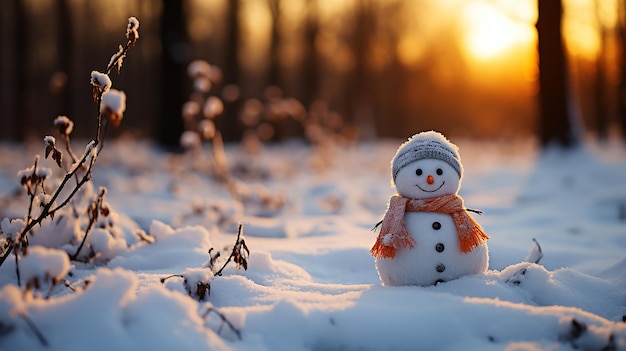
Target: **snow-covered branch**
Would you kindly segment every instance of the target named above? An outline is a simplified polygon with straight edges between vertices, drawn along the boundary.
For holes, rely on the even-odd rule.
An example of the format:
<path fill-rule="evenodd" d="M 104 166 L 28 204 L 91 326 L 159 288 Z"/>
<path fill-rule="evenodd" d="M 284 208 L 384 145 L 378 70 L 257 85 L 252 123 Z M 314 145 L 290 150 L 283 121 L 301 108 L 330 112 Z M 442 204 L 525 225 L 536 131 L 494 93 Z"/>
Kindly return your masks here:
<path fill-rule="evenodd" d="M 25 187 L 30 199 L 28 211 L 25 222 L 20 231 L 10 238 L 4 246 L 0 258 L 0 267 L 10 255 L 14 251 L 16 263 L 16 273 L 19 285 L 21 286 L 18 262 L 18 248 L 22 248 L 24 255 L 28 246 L 27 234 L 37 225 L 41 225 L 44 219 L 50 217 L 54 218 L 55 213 L 68 204 L 77 193 L 92 178 L 92 170 L 98 155 L 102 148 L 104 139 L 101 134 L 103 116 L 110 120 L 116 128 L 120 124 L 125 107 L 125 93 L 115 90 L 111 90 L 112 83 L 109 74 L 114 65 L 118 65 L 118 74 L 123 59 L 130 47 L 134 46 L 139 36 L 138 32 L 139 22 L 135 17 L 130 17 L 127 27 L 126 36 L 127 41 L 125 47 L 116 53 L 107 66 L 106 74 L 95 70 L 91 72 L 90 79 L 94 101 L 96 101 L 98 110 L 98 124 L 95 138 L 86 145 L 85 150 L 80 158 L 75 155 L 71 149 L 69 137 L 73 129 L 73 122 L 65 116 L 59 116 L 54 121 L 54 125 L 65 140 L 66 148 L 72 162 L 61 182 L 51 195 L 45 193 L 43 183 L 50 176 L 51 172 L 49 168 L 38 168 L 39 155 L 35 159 L 34 166 L 18 173 L 21 184 Z M 44 139 L 46 146 L 45 154 L 46 159 L 50 154 L 59 167 L 63 167 L 62 162 L 62 154 L 56 147 L 56 138 L 47 135 Z M 76 184 L 70 192 L 60 204 L 56 202 L 66 188 L 72 176 L 76 178 Z M 33 216 L 34 205 L 37 200 L 41 205 L 41 211 L 38 216 Z M 74 256 L 80 252 L 81 245 Z M 78 173 L 84 171 L 81 178 Z M 89 219 L 95 221 L 95 215 Z"/>

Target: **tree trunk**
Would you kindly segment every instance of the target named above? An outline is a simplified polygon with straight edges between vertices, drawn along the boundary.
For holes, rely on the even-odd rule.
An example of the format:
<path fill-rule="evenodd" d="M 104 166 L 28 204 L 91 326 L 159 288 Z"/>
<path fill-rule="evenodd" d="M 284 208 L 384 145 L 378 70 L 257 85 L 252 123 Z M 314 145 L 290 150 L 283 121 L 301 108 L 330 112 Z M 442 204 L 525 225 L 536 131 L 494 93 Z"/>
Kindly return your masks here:
<path fill-rule="evenodd" d="M 352 35 L 352 42 L 355 61 L 355 65 L 350 73 L 348 84 L 346 91 L 348 105 L 344 116 L 347 121 L 358 121 L 362 118 L 370 119 L 374 112 L 372 108 L 373 100 L 371 86 L 371 70 L 367 62 L 368 58 L 372 39 L 375 29 L 375 10 L 373 2 L 369 0 L 360 0 L 356 3 L 357 8 L 355 12 L 355 23 Z"/>
<path fill-rule="evenodd" d="M 602 27 L 600 29 L 600 47 L 599 55 L 596 60 L 596 73 L 594 85 L 595 119 L 595 128 L 599 138 L 602 139 L 606 139 L 608 135 L 609 124 L 607 91 L 606 86 L 607 83 L 606 78 L 606 29 Z"/>
<path fill-rule="evenodd" d="M 22 141 L 27 139 L 32 127 L 32 119 L 30 105 L 30 95 L 28 87 L 28 82 L 30 81 L 29 70 L 29 29 L 28 18 L 24 1 L 22 0 L 14 0 L 15 22 L 15 68 L 16 72 L 14 90 L 15 88 L 15 132 L 13 136 L 14 140 Z"/>
<path fill-rule="evenodd" d="M 269 0 L 269 5 L 272 19 L 270 45 L 270 57 L 268 79 L 269 86 L 270 85 L 281 87 L 280 50 L 281 43 L 280 42 L 280 0 Z"/>
<path fill-rule="evenodd" d="M 539 130 L 541 145 L 546 146 L 552 142 L 564 147 L 571 147 L 575 143 L 572 131 L 572 122 L 568 106 L 569 99 L 567 81 L 567 66 L 561 32 L 562 6 L 561 0 L 538 0 L 538 17 L 537 24 L 539 64 L 539 80 L 540 126 Z"/>
<path fill-rule="evenodd" d="M 316 0 L 307 0 L 306 3 L 307 12 L 304 37 L 304 52 L 302 64 L 302 75 L 300 83 L 301 87 L 301 101 L 307 109 L 312 102 L 318 98 L 319 88 L 319 68 L 317 50 L 315 44 L 319 31 L 318 5 Z"/>
<path fill-rule="evenodd" d="M 74 44 L 74 40 L 72 28 L 72 20 L 68 0 L 56 0 L 56 8 L 58 24 L 57 37 L 57 46 L 58 70 L 56 78 L 51 78 L 57 80 L 52 92 L 57 94 L 59 102 L 58 105 L 57 115 L 67 115 L 71 117 L 71 88 L 70 86 L 72 77 L 71 72 L 73 65 L 73 59 L 74 55 L 73 50 Z"/>
<path fill-rule="evenodd" d="M 184 0 L 163 0 L 163 6 L 161 16 L 162 67 L 161 74 L 161 109 L 157 131 L 158 140 L 163 146 L 178 148 L 179 140 L 184 128 L 180 110 L 185 100 L 185 83 L 187 56 L 187 38 L 184 15 Z"/>
<path fill-rule="evenodd" d="M 12 88 L 14 83 L 12 75 L 13 74 L 12 63 L 16 55 L 9 55 L 14 48 L 13 39 L 8 33 L 12 33 L 14 28 L 13 19 L 14 10 L 13 9 L 13 2 L 8 1 L 0 2 L 0 52 L 5 53 L 0 56 L 0 91 L 3 91 L 0 95 L 0 110 L 5 117 L 3 123 L 4 128 L 0 129 L 0 140 L 12 137 L 12 133 L 14 128 L 14 123 L 16 118 L 11 118 L 14 114 L 14 98 Z"/>
<path fill-rule="evenodd" d="M 239 0 L 231 0 L 227 1 L 226 20 L 227 28 L 226 41 L 224 45 L 225 57 L 225 62 L 223 67 L 224 77 L 224 84 L 232 84 L 238 86 L 241 92 L 243 91 L 240 79 L 240 62 L 238 57 L 239 53 L 240 39 L 239 16 L 239 11 L 240 7 Z M 225 106 L 224 113 L 222 117 L 216 120 L 217 125 L 223 136 L 225 141 L 234 140 L 238 140 L 242 137 L 238 122 L 238 113 L 241 106 L 241 97 L 233 102 L 228 102 Z"/>
<path fill-rule="evenodd" d="M 626 1 L 622 0 L 618 2 L 619 19 L 618 28 L 620 51 L 620 80 L 618 86 L 618 122 L 623 136 L 626 140 Z"/>

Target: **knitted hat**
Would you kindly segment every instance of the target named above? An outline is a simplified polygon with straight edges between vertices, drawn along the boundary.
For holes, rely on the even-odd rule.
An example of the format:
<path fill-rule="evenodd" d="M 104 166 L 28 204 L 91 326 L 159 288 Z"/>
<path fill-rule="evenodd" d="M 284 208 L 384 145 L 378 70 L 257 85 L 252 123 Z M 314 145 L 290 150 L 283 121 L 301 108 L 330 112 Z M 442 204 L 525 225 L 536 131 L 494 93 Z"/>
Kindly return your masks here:
<path fill-rule="evenodd" d="M 393 179 L 394 183 L 397 175 L 402 168 L 413 162 L 424 159 L 438 159 L 448 163 L 458 174 L 461 178 L 463 171 L 457 146 L 449 141 L 445 136 L 438 132 L 432 131 L 417 133 L 410 138 L 399 147 L 391 162 Z"/>

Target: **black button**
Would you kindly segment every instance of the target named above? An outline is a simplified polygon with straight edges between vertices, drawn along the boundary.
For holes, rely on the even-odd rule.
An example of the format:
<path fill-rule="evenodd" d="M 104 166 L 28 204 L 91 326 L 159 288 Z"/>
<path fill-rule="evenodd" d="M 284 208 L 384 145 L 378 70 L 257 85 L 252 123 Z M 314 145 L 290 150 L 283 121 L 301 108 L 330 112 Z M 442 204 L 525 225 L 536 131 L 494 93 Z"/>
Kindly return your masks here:
<path fill-rule="evenodd" d="M 438 264 L 436 267 L 436 271 L 440 273 L 444 272 L 445 270 L 445 265 L 442 264 Z"/>
<path fill-rule="evenodd" d="M 445 248 L 445 245 L 442 243 L 437 243 L 435 247 L 436 251 L 439 252 L 443 252 Z"/>
<path fill-rule="evenodd" d="M 433 229 L 438 230 L 441 228 L 441 224 L 438 222 L 433 222 L 432 227 Z"/>

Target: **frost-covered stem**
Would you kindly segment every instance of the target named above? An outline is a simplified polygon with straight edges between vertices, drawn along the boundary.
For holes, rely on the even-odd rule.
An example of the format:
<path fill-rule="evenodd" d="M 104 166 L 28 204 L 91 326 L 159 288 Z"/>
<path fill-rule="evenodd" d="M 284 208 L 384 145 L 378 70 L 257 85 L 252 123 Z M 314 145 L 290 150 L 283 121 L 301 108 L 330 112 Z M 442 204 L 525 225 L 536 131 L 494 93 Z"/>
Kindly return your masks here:
<path fill-rule="evenodd" d="M 212 138 L 213 148 L 213 158 L 216 168 L 217 175 L 218 179 L 222 182 L 227 190 L 235 200 L 241 202 L 241 195 L 236 183 L 232 179 L 229 174 L 227 163 L 227 158 L 225 153 L 224 148 L 223 140 L 220 133 L 216 131 L 216 135 Z"/>
<path fill-rule="evenodd" d="M 64 140 L 66 149 L 73 163 L 76 163 L 78 160 L 77 156 L 75 154 L 71 148 L 69 134 L 64 134 Z"/>
<path fill-rule="evenodd" d="M 184 276 L 181 274 L 174 274 L 169 276 L 161 278 L 160 281 L 163 284 L 166 280 L 177 277 L 179 278 L 183 278 L 184 280 Z"/>
<path fill-rule="evenodd" d="M 240 241 L 240 238 L 242 233 L 243 225 L 239 224 L 237 237 L 236 240 L 235 244 L 232 251 L 227 260 L 224 264 L 214 275 L 215 276 L 221 276 L 222 272 L 231 260 L 236 254 L 237 247 Z"/>
<path fill-rule="evenodd" d="M 212 250 L 213 252 L 214 248 L 210 248 L 208 252 L 209 256 L 209 266 L 212 270 L 213 269 L 216 259 L 220 257 L 220 252 L 218 252 L 214 255 L 212 255 Z"/>
<path fill-rule="evenodd" d="M 74 286 L 67 280 L 63 280 L 64 285 L 68 288 L 73 292 L 77 292 L 78 290 L 78 288 Z M 85 280 L 80 288 L 82 290 L 86 289 L 90 282 L 89 280 Z M 70 273 L 71 275 L 71 272 Z"/>
<path fill-rule="evenodd" d="M 85 234 L 79 246 L 74 254 L 70 256 L 71 261 L 72 260 L 77 260 L 77 258 L 85 243 L 88 236 L 88 235 L 93 228 L 95 221 L 94 219 L 90 217 L 90 222 L 86 230 L 85 229 Z"/>
<path fill-rule="evenodd" d="M 28 184 L 27 182 L 28 192 L 30 196 L 29 206 L 27 214 L 27 223 L 29 223 L 32 219 L 32 210 L 35 197 L 36 189 L 31 189 L 30 186 L 29 182 Z M 33 170 L 32 176 L 36 176 L 38 163 L 39 159 L 39 156 L 36 156 L 35 158 Z"/>
<path fill-rule="evenodd" d="M 67 280 L 64 280 L 64 285 L 71 290 L 73 291 L 71 292 L 76 292 L 76 288 Z"/>
<path fill-rule="evenodd" d="M 226 316 L 213 307 L 209 307 L 204 313 L 202 317 L 206 320 L 209 314 L 212 312 L 219 316 L 222 321 L 222 323 L 219 328 L 217 332 L 218 336 L 221 332 L 221 330 L 224 324 L 225 324 L 235 333 L 239 340 L 242 340 L 241 333 L 241 331 L 234 326 L 226 317 Z"/>
<path fill-rule="evenodd" d="M 228 172 L 228 168 L 226 164 L 226 156 L 224 151 L 224 147 L 223 140 L 220 133 L 216 131 L 216 135 L 212 138 L 213 146 L 213 156 L 217 170 L 217 175 L 220 180 L 226 184 L 230 183 L 230 178 Z"/>
<path fill-rule="evenodd" d="M 100 141 L 102 125 L 102 115 L 100 111 L 101 107 L 102 97 L 102 92 L 101 90 L 98 94 L 96 104 L 98 110 L 97 115 L 97 126 L 96 139 L 94 139 L 98 142 Z"/>
<path fill-rule="evenodd" d="M 19 269 L 18 256 L 18 252 L 16 249 L 14 253 L 15 259 L 15 266 L 17 282 L 18 287 L 21 287 L 21 277 Z"/>
<path fill-rule="evenodd" d="M 537 252 L 538 250 L 538 255 L 534 263 L 537 264 L 538 264 L 541 259 L 543 258 L 543 254 L 542 249 L 540 245 L 536 239 L 534 238 L 532 238 L 532 239 L 536 246 Z"/>
<path fill-rule="evenodd" d="M 48 211 L 50 213 L 54 213 L 62 208 L 69 203 L 69 202 L 78 191 L 85 183 L 91 179 L 91 175 L 93 166 L 94 166 L 97 154 L 92 154 L 92 158 L 88 168 L 82 179 L 79 181 L 72 191 L 63 202 L 53 209 Z M 64 178 L 59 188 L 48 205 L 52 204 L 60 192 L 61 187 L 65 185 L 78 170 L 85 162 L 90 153 L 86 153 L 83 157 L 79 162 L 72 172 L 68 173 Z M 95 148 L 97 146 L 97 142 L 93 140 Z M 50 208 L 47 205 L 46 208 Z"/>
<path fill-rule="evenodd" d="M 102 120 L 103 126 L 102 130 L 103 129 L 101 138 L 103 138 L 100 141 L 98 153 L 102 151 L 104 147 L 108 129 L 109 122 L 108 124 L 108 119 L 104 119 L 100 118 Z"/>
<path fill-rule="evenodd" d="M 108 75 L 113 68 L 113 67 L 117 66 L 119 61 L 124 59 L 126 55 L 128 50 L 131 46 L 131 42 L 129 40 L 124 47 L 123 50 L 117 52 L 111 59 L 106 69 L 106 74 Z"/>
<path fill-rule="evenodd" d="M 143 231 L 137 231 L 136 233 L 141 241 L 142 241 L 149 244 L 154 243 L 154 238 L 152 237 L 147 236 Z"/>
<path fill-rule="evenodd" d="M 46 217 L 64 207 L 76 193 L 91 177 L 91 171 L 96 159 L 97 155 L 92 152 L 85 152 L 85 153 L 77 165 L 69 172 L 65 176 L 48 203 L 43 208 L 39 216 L 35 219 L 27 223 L 25 227 L 17 236 L 12 245 L 10 245 L 2 257 L 0 257 L 0 268 L 17 244 L 21 242 L 26 234 L 36 225 L 41 223 Z M 66 199 L 58 206 L 51 210 L 52 206 L 68 182 L 86 161 L 90 154 L 92 157 L 90 165 L 82 179 L 75 187 Z M 97 141 L 91 140 L 95 148 L 97 145 Z"/>
<path fill-rule="evenodd" d="M 39 329 L 29 317 L 24 313 L 23 312 L 20 316 L 26 323 L 34 334 L 35 334 L 40 343 L 45 347 L 46 347 L 50 346 L 47 340 Z"/>
<path fill-rule="evenodd" d="M 98 152 L 102 151 L 106 134 L 107 126 L 108 126 L 107 119 L 103 119 L 102 113 L 100 112 L 102 107 L 102 97 L 103 93 L 101 92 L 97 95 L 97 100 L 98 118 L 97 116 L 98 123 L 96 139 L 98 142 Z"/>
<path fill-rule="evenodd" d="M 10 245 L 9 245 L 4 254 L 1 258 L 0 256 L 0 266 L 1 266 L 9 255 L 13 252 L 13 247 L 16 245 L 13 243 Z"/>
<path fill-rule="evenodd" d="M 47 294 L 46 293 L 45 298 L 46 300 L 49 299 L 52 294 L 53 290 L 56 285 L 56 281 L 57 280 L 53 279 L 50 285 L 50 287 Z"/>
<path fill-rule="evenodd" d="M 76 260 L 85 243 L 87 238 L 89 234 L 93 228 L 97 220 L 99 212 L 101 208 L 102 203 L 104 194 L 104 192 L 100 192 L 92 205 L 89 209 L 89 215 L 90 221 L 85 231 L 85 234 L 79 246 L 74 254 L 69 258 L 72 260 Z"/>
<path fill-rule="evenodd" d="M 7 258 L 13 251 L 13 249 L 15 245 L 15 243 L 14 242 L 9 245 L 4 254 L 1 258 L 0 256 L 0 266 L 2 266 L 2 265 Z M 17 254 L 17 253 L 18 252 L 14 253 Z"/>
<path fill-rule="evenodd" d="M 66 134 L 62 135 L 64 136 L 64 139 L 66 150 L 68 153 L 72 161 L 72 163 L 74 163 L 78 162 L 78 158 L 75 154 L 71 148 L 71 146 L 69 134 L 64 133 Z M 76 173 L 75 176 L 77 184 L 79 183 L 78 175 Z"/>

